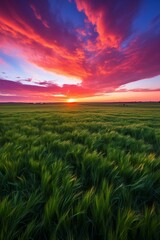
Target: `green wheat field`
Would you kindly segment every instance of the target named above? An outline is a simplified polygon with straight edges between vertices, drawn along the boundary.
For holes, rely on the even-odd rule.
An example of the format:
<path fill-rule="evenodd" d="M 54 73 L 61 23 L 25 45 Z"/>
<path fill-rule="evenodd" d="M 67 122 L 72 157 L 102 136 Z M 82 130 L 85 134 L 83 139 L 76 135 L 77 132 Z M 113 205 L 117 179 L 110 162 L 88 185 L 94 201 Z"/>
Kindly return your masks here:
<path fill-rule="evenodd" d="M 160 240 L 160 103 L 114 104 L 78 104 L 0 104 L 0 240 L 53 240 L 97 240 Z"/>

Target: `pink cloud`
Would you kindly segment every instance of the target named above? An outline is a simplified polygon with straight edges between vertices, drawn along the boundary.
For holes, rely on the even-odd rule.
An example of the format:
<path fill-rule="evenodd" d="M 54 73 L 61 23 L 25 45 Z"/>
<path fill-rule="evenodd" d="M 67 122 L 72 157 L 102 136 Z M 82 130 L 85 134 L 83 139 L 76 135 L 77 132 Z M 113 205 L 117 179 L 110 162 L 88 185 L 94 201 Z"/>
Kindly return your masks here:
<path fill-rule="evenodd" d="M 3 97 L 7 94 L 16 95 L 14 96 L 25 97 L 29 101 L 30 97 L 32 99 L 37 97 L 43 99 L 43 101 L 47 101 L 48 100 L 52 101 L 55 99 L 64 99 L 64 97 L 60 98 L 55 96 L 58 95 L 62 95 L 66 97 L 65 99 L 67 98 L 74 97 L 78 98 L 79 97 L 93 96 L 97 92 L 95 90 L 86 88 L 80 86 L 64 84 L 61 88 L 55 84 L 48 83 L 47 81 L 41 82 L 39 86 L 35 85 L 31 85 L 23 84 L 19 81 L 20 82 L 14 82 L 10 80 L 8 80 L 0 79 L 0 87 L 1 85 L 0 92 L 1 96 L 0 97 L 0 102 L 2 96 Z"/>
<path fill-rule="evenodd" d="M 0 58 L 0 64 L 4 64 L 4 60 Z"/>
<path fill-rule="evenodd" d="M 140 0 L 130 1 L 126 0 L 117 2 L 116 0 L 111 1 L 101 0 L 100 1 L 94 0 L 91 1 L 89 0 L 84 1 L 80 0 L 75 0 L 77 7 L 79 11 L 84 11 L 89 20 L 92 24 L 96 26 L 96 30 L 99 34 L 99 38 L 102 44 L 114 47 L 118 47 L 120 42 L 126 38 L 131 33 L 131 29 L 132 21 L 136 14 L 141 1 Z"/>
<path fill-rule="evenodd" d="M 31 101 L 45 101 L 43 102 L 52 101 L 66 101 L 66 99 L 74 97 L 75 98 L 84 98 L 91 97 L 94 99 L 101 96 L 105 96 L 105 92 L 99 92 L 99 94 L 97 94 L 97 89 L 91 89 L 80 86 L 66 84 L 61 87 L 60 87 L 55 84 L 48 83 L 47 81 L 41 82 L 39 86 L 27 85 L 20 82 L 15 82 L 8 80 L 0 79 L 0 101 L 3 101 L 8 98 L 8 100 L 20 99 L 23 100 L 30 102 Z M 128 91 L 128 90 L 124 88 L 125 89 L 120 89 L 115 91 L 115 93 L 119 94 L 124 93 L 129 93 L 133 92 L 142 93 L 147 93 L 160 92 L 160 89 L 133 89 Z M 112 94 L 113 90 L 112 88 L 108 89 L 108 94 Z M 148 95 L 144 95 L 145 97 Z"/>
<path fill-rule="evenodd" d="M 34 6 L 32 3 L 31 7 L 27 2 L 19 3 L 12 1 L 12 5 L 9 1 L 6 1 L 1 4 L 0 15 L 0 25 L 1 23 L 0 35 L 3 40 L 3 45 L 10 43 L 10 48 L 14 47 L 23 50 L 23 54 L 29 61 L 34 63 L 48 70 L 69 75 L 74 76 L 78 74 L 83 77 L 86 73 L 84 66 L 84 53 L 81 47 L 77 37 L 74 33 L 71 25 L 71 27 L 62 21 L 59 16 L 55 12 L 54 18 L 49 10 L 49 6 L 46 1 L 42 1 L 40 5 L 38 1 L 34 1 Z"/>
<path fill-rule="evenodd" d="M 52 98 L 52 94 L 61 94 L 70 97 L 88 97 L 115 91 L 119 86 L 145 78 L 150 78 L 160 74 L 160 56 L 159 51 L 160 33 L 155 31 L 155 27 L 159 18 L 155 18 L 150 27 L 146 32 L 140 33 L 123 48 L 122 43 L 133 34 L 132 24 L 141 3 L 141 0 L 129 1 L 126 0 L 117 2 L 116 0 L 111 1 L 99 0 L 87 1 L 75 0 L 78 10 L 84 12 L 86 17 L 84 24 L 84 28 L 75 28 L 71 22 L 64 22 L 58 12 L 51 12 L 49 2 L 36 0 L 29 4 L 28 1 L 11 1 L 7 0 L 1 2 L 0 15 L 0 39 L 1 37 L 0 49 L 8 54 L 12 49 L 16 49 L 19 53 L 21 60 L 26 59 L 30 62 L 46 70 L 70 76 L 74 76 L 83 80 L 81 86 L 71 85 L 66 84 L 61 87 L 50 83 L 45 79 L 39 82 L 39 86 L 25 85 L 21 83 L 22 79 L 18 79 L 17 83 L 0 79 L 0 91 L 4 94 L 16 94 L 35 98 L 39 96 L 46 98 Z M 30 79 L 24 81 L 32 82 Z"/>

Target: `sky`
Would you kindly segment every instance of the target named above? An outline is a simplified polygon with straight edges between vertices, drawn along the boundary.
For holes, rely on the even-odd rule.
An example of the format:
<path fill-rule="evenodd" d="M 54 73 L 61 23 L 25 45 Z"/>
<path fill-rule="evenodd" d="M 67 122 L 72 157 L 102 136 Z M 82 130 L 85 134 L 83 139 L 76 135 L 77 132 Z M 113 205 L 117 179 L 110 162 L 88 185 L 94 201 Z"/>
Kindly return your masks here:
<path fill-rule="evenodd" d="M 135 101 L 160 101 L 160 0 L 136 0 L 132 1 L 124 0 L 27 0 L 1 0 L 0 15 L 0 102 L 65 102 L 71 99 L 82 102 L 112 102 Z"/>

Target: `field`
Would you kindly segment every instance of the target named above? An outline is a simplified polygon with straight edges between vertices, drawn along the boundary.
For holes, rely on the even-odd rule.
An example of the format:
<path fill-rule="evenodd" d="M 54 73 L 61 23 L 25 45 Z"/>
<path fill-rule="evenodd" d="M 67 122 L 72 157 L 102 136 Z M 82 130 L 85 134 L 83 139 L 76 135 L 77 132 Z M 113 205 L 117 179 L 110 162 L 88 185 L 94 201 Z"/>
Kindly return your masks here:
<path fill-rule="evenodd" d="M 33 239 L 40 240 L 52 239 L 63 240 L 87 240 L 91 239 L 106 240 L 160 240 L 160 103 L 142 104 L 54 104 L 43 105 L 21 104 L 0 105 L 0 240 L 29 240 Z"/>

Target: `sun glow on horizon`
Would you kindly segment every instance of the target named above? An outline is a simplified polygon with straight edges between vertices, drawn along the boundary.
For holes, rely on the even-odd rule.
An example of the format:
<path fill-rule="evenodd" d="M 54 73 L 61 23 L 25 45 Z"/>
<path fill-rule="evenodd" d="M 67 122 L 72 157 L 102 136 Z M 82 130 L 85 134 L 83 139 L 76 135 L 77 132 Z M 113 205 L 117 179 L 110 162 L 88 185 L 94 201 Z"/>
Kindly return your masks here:
<path fill-rule="evenodd" d="M 71 98 L 67 100 L 67 103 L 75 103 L 77 101 L 75 99 Z"/>

